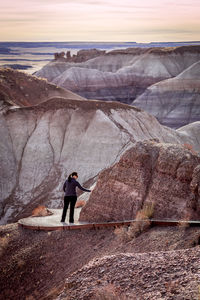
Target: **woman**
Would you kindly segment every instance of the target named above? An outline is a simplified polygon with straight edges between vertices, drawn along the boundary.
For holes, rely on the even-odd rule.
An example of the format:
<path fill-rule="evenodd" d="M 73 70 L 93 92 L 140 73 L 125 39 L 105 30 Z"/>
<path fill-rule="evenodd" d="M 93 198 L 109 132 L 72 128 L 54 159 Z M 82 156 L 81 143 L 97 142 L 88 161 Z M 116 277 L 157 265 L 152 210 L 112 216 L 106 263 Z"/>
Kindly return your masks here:
<path fill-rule="evenodd" d="M 69 221 L 70 223 L 74 223 L 74 209 L 77 199 L 76 191 L 76 187 L 86 192 L 90 192 L 92 191 L 84 188 L 83 188 L 77 180 L 78 176 L 77 172 L 73 172 L 73 173 L 69 175 L 68 179 L 66 180 L 64 184 L 63 189 L 65 193 L 64 202 L 64 206 L 62 215 L 61 222 L 65 222 L 66 215 L 69 204 L 70 204 L 70 212 Z"/>

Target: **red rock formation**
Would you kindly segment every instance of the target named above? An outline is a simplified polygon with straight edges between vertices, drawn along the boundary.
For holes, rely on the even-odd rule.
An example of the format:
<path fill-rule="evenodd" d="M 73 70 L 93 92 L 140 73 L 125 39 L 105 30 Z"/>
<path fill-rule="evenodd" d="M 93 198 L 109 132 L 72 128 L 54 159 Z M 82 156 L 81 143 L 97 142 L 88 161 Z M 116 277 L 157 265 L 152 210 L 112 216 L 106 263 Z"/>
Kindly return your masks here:
<path fill-rule="evenodd" d="M 56 60 L 57 62 L 57 60 L 65 62 L 66 61 L 65 56 L 65 52 L 60 52 L 62 53 L 55 53 L 54 56 L 54 60 Z"/>
<path fill-rule="evenodd" d="M 91 222 L 100 221 L 126 220 L 133 219 L 138 211 L 148 202 L 154 202 L 154 212 L 153 217 L 160 219 L 182 219 L 189 214 L 191 219 L 200 219 L 200 207 L 198 202 L 200 195 L 200 157 L 187 150 L 182 146 L 145 141 L 146 142 L 138 142 L 121 157 L 120 161 L 100 174 L 95 188 L 91 195 L 89 200 L 82 210 L 80 216 L 80 221 L 87 221 Z"/>
<path fill-rule="evenodd" d="M 71 55 L 70 51 L 67 51 L 66 55 L 67 59 L 71 59 Z"/>
<path fill-rule="evenodd" d="M 88 49 L 90 50 L 79 50 L 73 61 L 77 63 L 83 62 L 96 57 L 104 55 L 107 52 L 103 50 L 92 49 Z"/>

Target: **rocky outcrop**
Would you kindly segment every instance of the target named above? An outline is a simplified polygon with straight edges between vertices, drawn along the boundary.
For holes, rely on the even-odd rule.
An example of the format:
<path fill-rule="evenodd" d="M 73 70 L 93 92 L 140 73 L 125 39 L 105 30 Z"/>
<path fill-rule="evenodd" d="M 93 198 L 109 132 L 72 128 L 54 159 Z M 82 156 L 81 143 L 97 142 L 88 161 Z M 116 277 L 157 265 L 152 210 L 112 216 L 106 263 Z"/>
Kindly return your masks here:
<path fill-rule="evenodd" d="M 3 100 L 8 105 L 14 105 L 24 107 L 35 105 L 45 101 L 54 97 L 62 97 L 68 99 L 76 99 L 83 100 L 83 98 L 71 92 L 59 87 L 49 83 L 45 80 L 41 80 L 34 76 L 28 75 L 22 72 L 7 68 L 0 68 L 0 98 L 1 104 Z"/>
<path fill-rule="evenodd" d="M 108 256 L 101 258 L 96 258 L 67 278 L 64 291 L 56 299 L 69 299 L 73 300 L 78 299 L 82 300 L 87 299 L 103 299 L 107 296 L 108 299 L 127 299 L 134 300 L 139 299 L 164 300 L 175 299 L 179 300 L 186 299 L 198 299 L 198 285 L 200 278 L 199 272 L 200 252 L 198 248 L 179 251 L 148 253 L 139 253 L 120 254 Z"/>
<path fill-rule="evenodd" d="M 55 61 L 48 64 L 35 74 L 37 76 L 47 78 L 47 80 L 77 93 L 82 96 L 90 99 L 111 100 L 119 101 L 130 104 L 140 95 L 144 93 L 147 87 L 163 80 L 175 77 L 195 63 L 200 60 L 200 46 L 187 46 L 189 47 L 165 48 L 130 48 L 122 50 L 115 50 L 86 61 L 81 63 Z"/>
<path fill-rule="evenodd" d="M 86 50 L 79 50 L 76 55 L 75 53 L 72 57 L 70 51 L 64 52 L 59 53 L 55 53 L 54 58 L 55 61 L 70 62 L 79 63 L 87 61 L 87 60 L 92 59 L 99 56 L 103 56 L 106 52 L 105 50 L 92 49 L 88 49 Z"/>
<path fill-rule="evenodd" d="M 133 102 L 133 105 L 143 109 L 156 117 L 159 121 L 162 124 L 170 127 L 177 128 L 196 121 L 199 121 L 200 117 L 200 61 L 198 61 L 177 76 L 171 79 L 164 80 L 151 86 L 140 96 Z"/>
<path fill-rule="evenodd" d="M 200 156 L 193 154 L 192 151 L 186 149 L 182 146 L 159 143 L 151 141 L 145 142 L 138 142 L 121 157 L 120 161 L 109 168 L 100 173 L 97 184 L 88 201 L 82 210 L 80 216 L 80 221 L 87 221 L 91 222 L 106 221 L 127 220 L 134 219 L 138 211 L 149 203 L 154 203 L 154 208 L 153 217 L 156 219 L 182 219 L 187 218 L 200 220 L 200 163 Z"/>

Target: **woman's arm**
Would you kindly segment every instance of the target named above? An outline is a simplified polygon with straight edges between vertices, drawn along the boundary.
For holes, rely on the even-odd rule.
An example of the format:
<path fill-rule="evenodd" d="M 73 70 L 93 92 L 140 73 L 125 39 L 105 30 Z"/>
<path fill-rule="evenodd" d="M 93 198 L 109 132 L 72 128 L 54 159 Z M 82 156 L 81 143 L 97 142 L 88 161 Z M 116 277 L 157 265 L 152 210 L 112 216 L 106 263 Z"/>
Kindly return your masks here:
<path fill-rule="evenodd" d="M 91 190 L 85 189 L 85 188 L 81 186 L 79 182 L 75 182 L 78 183 L 75 185 L 79 186 L 77 187 L 83 191 L 87 192 L 91 192 Z"/>

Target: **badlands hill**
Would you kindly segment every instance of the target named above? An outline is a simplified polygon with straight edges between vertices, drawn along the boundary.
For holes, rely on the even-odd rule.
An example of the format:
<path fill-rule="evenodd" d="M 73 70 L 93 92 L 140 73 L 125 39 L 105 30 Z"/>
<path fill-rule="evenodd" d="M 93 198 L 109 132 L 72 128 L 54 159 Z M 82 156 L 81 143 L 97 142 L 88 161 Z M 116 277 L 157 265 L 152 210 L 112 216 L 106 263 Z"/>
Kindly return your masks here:
<path fill-rule="evenodd" d="M 0 178 L 1 182 L 0 197 L 1 201 L 0 208 L 1 224 L 13 221 L 30 214 L 33 208 L 41 204 L 56 208 L 61 206 L 63 194 L 62 189 L 63 182 L 68 174 L 75 170 L 79 173 L 80 180 L 87 185 L 93 182 L 100 171 L 108 167 L 120 159 L 121 155 L 137 141 L 158 138 L 161 142 L 192 145 L 195 151 L 199 151 L 200 137 L 198 133 L 199 123 L 192 125 L 187 129 L 177 131 L 161 126 L 155 118 L 137 108 L 116 102 L 80 100 L 78 95 L 76 101 L 59 97 L 55 97 L 47 101 L 31 107 L 20 107 L 14 108 L 10 106 L 1 110 L 0 119 L 0 135 L 1 139 L 0 150 Z"/>
<path fill-rule="evenodd" d="M 181 73 L 175 77 L 170 79 L 164 80 L 153 85 L 146 89 L 146 91 L 133 102 L 133 105 L 141 108 L 145 110 L 156 117 L 159 121 L 161 123 L 167 126 L 177 128 L 196 121 L 200 120 L 200 61 L 198 61 L 185 70 Z"/>
<path fill-rule="evenodd" d="M 62 197 L 62 185 L 66 175 L 74 170 L 78 171 L 82 183 L 92 179 L 102 170 L 119 160 L 120 156 L 136 141 L 157 138 L 162 142 L 194 145 L 194 149 L 199 149 L 200 137 L 187 134 L 187 130 L 177 132 L 161 126 L 155 118 L 142 111 L 133 107 L 118 103 L 96 101 L 68 100 L 60 98 L 55 98 L 33 107 L 9 109 L 2 113 L 0 119 L 0 134 L 2 143 L 0 148 L 1 166 L 1 223 L 10 222 L 30 213 L 33 208 L 42 203 L 52 207 L 60 207 Z"/>
<path fill-rule="evenodd" d="M 199 156 L 194 152 L 200 149 L 199 122 L 185 126 L 176 131 L 163 126 L 152 116 L 137 108 L 116 102 L 92 101 L 83 101 L 74 95 L 75 99 L 55 97 L 36 105 L 27 107 L 14 107 L 3 97 L 0 114 L 0 177 L 1 223 L 11 222 L 29 214 L 39 204 L 44 204 L 50 207 L 59 207 L 63 197 L 62 186 L 66 175 L 73 170 L 78 170 L 80 180 L 88 186 L 96 180 L 99 173 L 97 185 L 83 211 L 81 217 L 88 221 L 100 217 L 109 220 L 118 217 L 129 217 L 130 205 L 133 216 L 146 202 L 155 200 L 155 216 L 178 217 L 195 217 L 199 210 L 200 179 Z M 76 230 L 48 232 L 25 230 L 14 224 L 0 225 L 0 300 L 23 299 L 64 299 L 68 300 L 87 299 L 95 300 L 106 299 L 135 300 L 162 299 L 193 300 L 199 297 L 200 271 L 199 245 L 200 241 L 199 227 L 150 227 L 128 240 L 123 238 L 128 229 L 124 228 L 120 232 L 111 228 L 97 230 Z M 109 206 L 106 202 L 104 190 L 109 196 Z"/>
<path fill-rule="evenodd" d="M 57 86 L 49 83 L 45 80 L 41 80 L 34 76 L 28 75 L 22 72 L 16 71 L 12 69 L 6 68 L 0 68 L 0 99 L 1 103 L 6 101 L 8 104 L 23 107 L 34 105 L 55 97 L 62 97 L 68 99 L 84 99 L 78 96 L 71 92 Z"/>
<path fill-rule="evenodd" d="M 122 50 L 114 50 L 107 53 L 101 54 L 97 57 L 89 59 L 86 52 L 87 61 L 81 63 L 64 61 L 56 60 L 52 61 L 35 74 L 37 76 L 45 78 L 49 81 L 68 89 L 90 99 L 111 100 L 119 101 L 130 104 L 134 99 L 145 91 L 147 87 L 159 81 L 171 78 L 176 76 L 200 60 L 200 46 L 182 46 L 184 47 L 166 48 L 130 48 Z"/>

